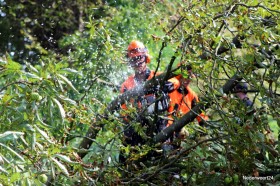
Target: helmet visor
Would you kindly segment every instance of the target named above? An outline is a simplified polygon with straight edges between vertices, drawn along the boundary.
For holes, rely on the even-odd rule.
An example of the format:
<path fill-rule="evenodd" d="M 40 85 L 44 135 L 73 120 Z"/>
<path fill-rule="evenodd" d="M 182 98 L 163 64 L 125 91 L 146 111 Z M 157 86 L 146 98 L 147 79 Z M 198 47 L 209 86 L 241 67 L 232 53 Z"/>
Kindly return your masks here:
<path fill-rule="evenodd" d="M 134 57 L 141 55 L 143 55 L 147 54 L 147 49 L 145 48 L 136 48 L 131 50 L 130 49 L 127 53 L 127 56 L 131 58 Z"/>
<path fill-rule="evenodd" d="M 128 59 L 130 60 L 128 62 L 131 67 L 136 67 L 142 65 L 144 62 L 145 64 L 146 58 L 146 56 L 144 55 L 141 55 L 139 56 L 134 57 Z"/>

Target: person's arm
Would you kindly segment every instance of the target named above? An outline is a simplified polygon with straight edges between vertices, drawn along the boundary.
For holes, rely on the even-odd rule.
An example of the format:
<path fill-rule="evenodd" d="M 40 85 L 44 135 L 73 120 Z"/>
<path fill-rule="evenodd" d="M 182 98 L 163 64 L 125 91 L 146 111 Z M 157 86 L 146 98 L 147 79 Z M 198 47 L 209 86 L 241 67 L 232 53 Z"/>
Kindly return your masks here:
<path fill-rule="evenodd" d="M 197 120 L 200 126 L 205 126 L 205 123 L 208 119 L 209 121 L 209 118 L 206 114 L 202 112 L 203 113 L 198 114 L 200 115 L 196 117 Z M 192 101 L 192 109 L 199 101 L 198 97 L 195 93 Z"/>
<path fill-rule="evenodd" d="M 121 95 L 122 94 L 127 91 L 127 87 L 126 89 L 125 84 L 124 82 L 121 86 L 120 91 Z M 126 110 L 127 108 L 126 104 L 124 104 L 120 105 L 121 108 Z"/>

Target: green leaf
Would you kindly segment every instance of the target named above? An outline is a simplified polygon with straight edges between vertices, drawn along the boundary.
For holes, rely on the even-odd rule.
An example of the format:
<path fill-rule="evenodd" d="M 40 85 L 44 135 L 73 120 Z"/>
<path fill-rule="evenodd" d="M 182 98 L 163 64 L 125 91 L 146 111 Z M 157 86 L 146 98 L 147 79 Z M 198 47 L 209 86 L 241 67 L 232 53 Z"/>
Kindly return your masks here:
<path fill-rule="evenodd" d="M 60 154 L 55 154 L 54 157 L 56 157 L 63 161 L 67 163 L 73 164 L 77 164 L 79 162 L 74 162 L 67 156 Z"/>
<path fill-rule="evenodd" d="M 32 73 L 26 72 L 24 73 L 28 79 L 29 78 L 37 79 L 41 80 L 42 78 Z"/>
<path fill-rule="evenodd" d="M 53 179 L 56 177 L 55 168 L 53 163 L 49 164 L 51 165 L 51 175 Z"/>
<path fill-rule="evenodd" d="M 30 179 L 31 178 L 26 177 L 23 181 L 22 179 L 22 186 L 32 186 Z M 35 185 L 40 185 L 41 183 L 40 184 L 36 183 L 36 182 L 40 182 L 37 180 L 35 180 Z"/>
<path fill-rule="evenodd" d="M 273 136 L 274 134 L 275 139 L 278 139 L 280 128 L 277 124 L 277 121 L 272 119 L 270 120 L 269 121 L 269 125 L 272 131 L 273 131 Z"/>
<path fill-rule="evenodd" d="M 29 124 L 25 124 L 27 125 L 24 125 L 24 128 L 29 131 L 34 132 L 35 132 L 34 128 Z"/>
<path fill-rule="evenodd" d="M 9 147 L 1 143 L 0 144 L 0 145 L 4 147 L 15 155 L 21 160 L 24 162 L 25 162 L 24 158 L 12 149 Z"/>
<path fill-rule="evenodd" d="M 54 144 L 54 142 L 52 142 L 48 135 L 47 134 L 47 133 L 40 129 L 35 125 L 34 124 L 34 128 L 46 139 L 49 143 Z"/>
<path fill-rule="evenodd" d="M 14 97 L 8 94 L 6 94 L 2 97 L 2 101 L 1 99 L 2 103 L 5 103 L 9 101 Z"/>
<path fill-rule="evenodd" d="M 11 176 L 10 181 L 12 183 L 20 179 L 21 177 L 21 175 L 18 171 L 17 173 L 13 173 Z"/>
<path fill-rule="evenodd" d="M 25 134 L 23 132 L 7 131 L 1 134 L 0 135 L 0 142 L 10 141 L 11 140 L 15 140 L 19 138 L 21 136 Z"/>
<path fill-rule="evenodd" d="M 28 62 L 27 66 L 30 70 L 36 73 L 39 73 L 39 71 L 29 63 Z"/>
<path fill-rule="evenodd" d="M 72 81 L 70 81 L 64 76 L 60 74 L 57 74 L 57 76 L 61 79 L 69 86 L 76 92 L 79 93 L 76 89 L 71 82 Z"/>
<path fill-rule="evenodd" d="M 75 73 L 75 74 L 80 72 L 76 70 L 71 68 L 65 68 L 60 70 L 63 72 L 70 73 Z"/>
<path fill-rule="evenodd" d="M 52 128 L 53 127 L 49 125 L 45 123 L 44 123 L 40 117 L 38 112 L 36 112 L 36 116 L 38 120 L 43 126 L 48 128 Z"/>
<path fill-rule="evenodd" d="M 24 138 L 24 136 L 20 136 L 21 141 L 25 144 L 23 145 L 29 146 L 29 145 Z"/>
<path fill-rule="evenodd" d="M 73 100 L 69 98 L 62 95 L 60 95 L 59 98 L 62 99 L 62 100 L 67 102 L 73 105 L 77 105 L 76 101 Z"/>
<path fill-rule="evenodd" d="M 6 53 L 7 57 L 7 61 L 6 68 L 10 70 L 20 70 L 21 69 L 21 65 L 18 63 L 13 61 L 9 55 L 7 54 Z"/>
<path fill-rule="evenodd" d="M 7 62 L 6 58 L 4 58 L 0 57 L 0 65 L 6 65 L 7 63 Z"/>
<path fill-rule="evenodd" d="M 178 75 L 181 74 L 181 69 L 180 68 L 175 71 L 174 70 L 174 74 Z"/>
<path fill-rule="evenodd" d="M 65 176 L 69 177 L 69 174 L 65 166 L 59 162 L 59 161 L 52 157 L 51 158 L 51 159 L 59 168 Z"/>
<path fill-rule="evenodd" d="M 2 163 L 7 162 L 7 164 L 10 164 L 10 161 L 7 159 L 0 153 L 0 164 L 4 164 Z"/>
<path fill-rule="evenodd" d="M 32 133 L 31 144 L 31 149 L 34 150 L 35 149 L 36 141 L 36 132 L 34 132 Z"/>
<path fill-rule="evenodd" d="M 60 114 L 63 120 L 64 120 L 65 116 L 66 116 L 65 111 L 63 107 L 59 101 L 57 99 L 53 98 L 52 99 L 57 105 L 60 111 Z"/>
<path fill-rule="evenodd" d="M 7 169 L 4 169 L 1 165 L 0 167 L 0 172 L 5 172 L 3 173 L 7 174 L 9 173 L 5 170 Z"/>

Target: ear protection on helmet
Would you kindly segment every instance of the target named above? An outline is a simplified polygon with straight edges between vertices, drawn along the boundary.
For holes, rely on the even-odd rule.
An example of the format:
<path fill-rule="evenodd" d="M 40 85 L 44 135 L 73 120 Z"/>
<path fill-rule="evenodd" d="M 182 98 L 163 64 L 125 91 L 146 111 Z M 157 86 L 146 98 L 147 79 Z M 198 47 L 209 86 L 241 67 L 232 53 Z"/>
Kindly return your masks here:
<path fill-rule="evenodd" d="M 151 56 L 148 54 L 146 54 L 146 62 L 147 64 L 150 63 L 151 59 Z"/>

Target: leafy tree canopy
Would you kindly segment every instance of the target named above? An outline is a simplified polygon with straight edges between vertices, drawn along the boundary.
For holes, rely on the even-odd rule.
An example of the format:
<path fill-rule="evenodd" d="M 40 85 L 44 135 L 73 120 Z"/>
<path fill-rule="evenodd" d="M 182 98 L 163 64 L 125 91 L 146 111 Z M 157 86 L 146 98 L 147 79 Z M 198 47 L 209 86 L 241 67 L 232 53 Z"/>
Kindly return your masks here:
<path fill-rule="evenodd" d="M 84 0 L 72 1 L 34 1 L 30 0 L 12 1 L 0 0 L 0 69 L 1 73 L 0 78 L 0 182 L 4 185 L 124 185 L 161 185 L 180 184 L 199 185 L 206 184 L 213 185 L 232 184 L 239 185 L 269 183 L 279 184 L 279 104 L 279 65 L 279 1 L 274 1 L 195 1 L 168 0 L 156 1 L 127 1 L 123 0 L 111 1 L 88 1 Z M 149 68 L 164 71 L 160 81 L 184 71 L 172 71 L 180 61 L 191 65 L 198 78 L 193 79 L 191 86 L 201 96 L 201 104 L 193 110 L 205 112 L 210 118 L 205 127 L 201 127 L 191 120 L 197 116 L 191 113 L 185 115 L 161 133 L 150 136 L 153 132 L 139 126 L 136 108 L 130 108 L 125 111 L 117 110 L 115 104 L 140 94 L 158 81 L 150 81 L 140 90 L 129 91 L 124 97 L 119 96 L 119 86 L 132 71 L 126 66 L 125 51 L 128 44 L 133 38 L 143 41 L 153 58 Z M 161 152 L 160 144 L 171 134 L 183 127 L 190 132 L 186 139 L 179 141 L 180 151 L 153 159 L 148 156 L 151 152 Z M 132 116 L 132 124 L 137 132 L 147 139 L 147 143 L 139 147 L 127 147 L 122 144 L 125 125 L 121 117 L 122 111 Z M 249 96 L 255 107 L 247 107 L 235 97 L 233 87 L 238 81 L 246 81 L 249 86 Z M 129 157 L 124 165 L 118 162 L 120 149 Z M 245 177 L 260 176 L 268 178 L 263 182 L 257 179 L 242 179 Z M 148 117 L 152 125 L 153 118 L 161 116 L 157 113 Z"/>

